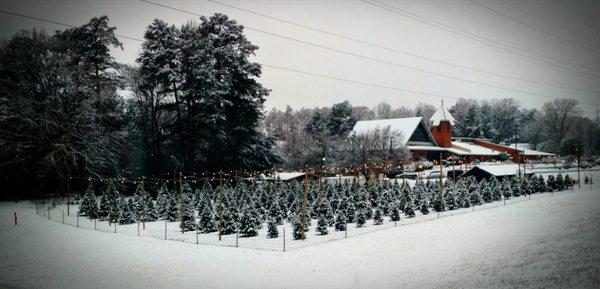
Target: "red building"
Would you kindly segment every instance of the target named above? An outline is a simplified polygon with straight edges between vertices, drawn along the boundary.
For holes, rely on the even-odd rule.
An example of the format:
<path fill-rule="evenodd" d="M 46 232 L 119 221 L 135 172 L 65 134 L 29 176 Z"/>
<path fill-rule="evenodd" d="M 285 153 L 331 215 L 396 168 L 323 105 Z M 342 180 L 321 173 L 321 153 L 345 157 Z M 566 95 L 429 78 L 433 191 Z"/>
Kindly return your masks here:
<path fill-rule="evenodd" d="M 554 154 L 527 149 L 518 149 L 503 145 L 494 143 L 486 139 L 457 137 L 453 137 L 453 128 L 456 121 L 443 105 L 434 113 L 429 122 L 430 130 L 421 117 L 361 121 L 357 122 L 351 134 L 363 134 L 376 129 L 388 128 L 402 134 L 402 142 L 411 152 L 414 159 L 423 158 L 431 161 L 446 157 L 455 156 L 466 162 L 499 160 L 502 154 L 508 155 L 510 160 L 521 163 L 525 160 L 538 160 L 555 156 Z"/>

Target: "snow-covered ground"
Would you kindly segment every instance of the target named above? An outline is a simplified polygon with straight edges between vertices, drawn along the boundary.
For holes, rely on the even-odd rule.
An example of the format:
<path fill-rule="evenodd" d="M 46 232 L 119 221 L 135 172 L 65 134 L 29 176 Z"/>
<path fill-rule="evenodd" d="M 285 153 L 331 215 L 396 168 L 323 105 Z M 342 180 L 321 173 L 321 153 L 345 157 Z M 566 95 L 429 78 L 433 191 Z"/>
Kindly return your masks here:
<path fill-rule="evenodd" d="M 287 252 L 208 246 L 80 229 L 44 219 L 36 214 L 32 203 L 1 203 L 0 209 L 0 288 L 401 288 L 600 288 L 600 189 L 585 187 L 580 190 L 566 191 L 512 204 L 384 230 Z M 14 211 L 20 216 L 20 226 L 12 226 Z"/>

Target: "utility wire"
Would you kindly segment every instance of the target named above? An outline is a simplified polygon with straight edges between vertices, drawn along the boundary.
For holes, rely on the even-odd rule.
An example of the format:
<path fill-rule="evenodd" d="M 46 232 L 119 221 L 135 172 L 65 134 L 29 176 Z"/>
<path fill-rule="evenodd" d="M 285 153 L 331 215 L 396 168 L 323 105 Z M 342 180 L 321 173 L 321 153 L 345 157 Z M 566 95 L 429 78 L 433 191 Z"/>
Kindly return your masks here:
<path fill-rule="evenodd" d="M 268 64 L 262 63 L 258 63 L 265 67 L 306 75 L 349 83 L 371 87 L 386 89 L 396 91 L 404 92 L 435 97 L 445 99 L 459 99 L 462 97 L 426 92 L 383 85 L 367 82 L 323 74 L 290 68 L 282 66 Z M 27 15 L 4 10 L 0 9 L 0 13 L 16 16 L 42 22 L 54 24 L 73 28 L 78 26 L 70 24 L 42 18 Z M 139 38 L 118 34 L 114 34 L 118 37 L 140 42 L 144 42 L 144 40 Z"/>
<path fill-rule="evenodd" d="M 511 88 L 505 87 L 483 82 L 471 80 L 446 74 L 414 67 L 398 63 L 387 61 L 382 59 L 356 53 L 315 43 L 267 31 L 260 29 L 247 26 L 244 26 L 246 29 L 268 35 L 315 47 L 367 60 L 383 64 L 433 75 L 444 78 L 461 81 L 503 90 L 529 95 L 533 95 L 547 98 L 554 99 L 557 97 Z M 146 0 L 140 0 L 140 1 L 153 5 L 197 16 L 201 16 L 200 14 L 189 11 L 171 6 Z"/>
<path fill-rule="evenodd" d="M 479 2 L 472 0 L 469 1 L 482 8 L 490 11 L 499 15 L 503 16 L 530 28 L 541 32 L 548 35 L 576 46 L 596 52 L 596 53 L 600 53 L 600 50 L 575 41 L 569 39 L 542 28 L 536 26 L 515 17 L 509 15 L 503 12 L 498 10 Z"/>
<path fill-rule="evenodd" d="M 2 13 L 10 15 L 29 19 L 34 20 L 41 22 L 44 22 L 72 28 L 78 27 L 77 26 L 70 24 L 65 23 L 52 20 L 45 19 L 32 16 L 18 13 L 1 9 L 0 8 L 0 13 Z M 115 36 L 126 39 L 137 41 L 144 41 L 141 39 L 132 37 L 118 34 L 115 33 Z"/>
<path fill-rule="evenodd" d="M 591 76 L 596 78 L 600 78 L 600 74 L 583 71 L 531 56 L 530 54 L 536 55 L 540 57 L 551 59 L 555 61 L 575 66 L 583 67 L 594 72 L 597 68 L 581 64 L 571 62 L 554 57 L 545 55 L 539 53 L 526 50 L 486 37 L 479 35 L 460 29 L 442 23 L 416 14 L 376 0 L 362 0 L 363 2 L 399 15 L 424 23 L 442 30 L 450 32 L 478 42 L 483 43 L 489 46 L 504 50 L 510 53 L 517 54 L 532 60 L 545 63 L 553 66 Z"/>
<path fill-rule="evenodd" d="M 388 47 L 348 36 L 324 30 L 317 28 L 268 15 L 247 9 L 213 0 L 206 0 L 216 4 L 234 9 L 283 23 L 284 23 L 308 30 L 318 32 L 327 35 L 361 44 L 413 57 L 450 66 L 473 71 L 520 81 L 553 87 L 568 90 L 572 90 L 591 93 L 600 93 L 600 91 L 597 91 L 558 85 L 540 81 L 522 78 L 506 74 L 499 73 L 471 67 L 449 62 L 442 60 L 424 56 L 401 50 L 396 48 Z"/>

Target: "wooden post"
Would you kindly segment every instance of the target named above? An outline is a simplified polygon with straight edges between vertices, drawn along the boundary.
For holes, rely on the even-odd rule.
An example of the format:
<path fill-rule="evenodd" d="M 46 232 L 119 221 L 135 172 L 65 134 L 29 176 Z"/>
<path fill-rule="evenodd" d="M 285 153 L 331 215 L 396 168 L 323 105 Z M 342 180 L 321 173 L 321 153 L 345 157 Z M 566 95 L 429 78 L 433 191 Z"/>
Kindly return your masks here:
<path fill-rule="evenodd" d="M 578 188 L 581 188 L 580 171 L 580 165 L 581 147 L 581 143 L 579 140 L 577 150 L 577 165 L 578 183 Z M 591 178 L 591 175 L 590 176 Z"/>
<path fill-rule="evenodd" d="M 445 206 L 444 202 L 443 191 L 444 187 L 443 180 L 443 170 L 442 157 L 442 153 L 440 153 L 440 195 L 441 205 L 440 210 L 443 211 Z"/>
<path fill-rule="evenodd" d="M 79 215 L 77 212 L 76 217 L 76 227 L 79 227 Z"/>
<path fill-rule="evenodd" d="M 285 224 L 283 227 L 283 250 L 285 253 L 286 249 L 286 237 Z"/>
<path fill-rule="evenodd" d="M 97 219 L 94 219 L 94 230 L 98 229 L 97 228 L 97 221 L 96 223 Z M 115 225 L 116 227 L 116 222 Z"/>
<path fill-rule="evenodd" d="M 18 225 L 18 221 L 17 214 L 18 213 L 14 212 L 14 225 L 17 226 Z"/>
<path fill-rule="evenodd" d="M 145 229 L 146 211 L 145 209 L 146 193 L 144 189 L 144 177 L 142 177 L 141 185 L 141 189 L 143 194 L 141 197 L 142 211 L 141 222 L 142 220 L 142 229 L 146 230 Z M 138 224 L 138 237 L 139 235 L 139 222 Z"/>
<path fill-rule="evenodd" d="M 138 220 L 137 225 L 137 235 L 139 238 L 140 234 L 140 224 Z"/>
<path fill-rule="evenodd" d="M 167 240 L 167 221 L 165 221 L 164 234 L 164 239 Z"/>
<path fill-rule="evenodd" d="M 305 226 L 304 228 L 307 215 L 306 217 L 307 209 L 307 201 L 308 183 L 308 179 L 307 181 L 308 174 L 305 174 L 304 185 L 304 194 L 302 210 L 301 219 L 301 239 L 304 240 L 305 238 L 305 232 L 304 234 Z"/>
<path fill-rule="evenodd" d="M 180 171 L 179 176 L 179 203 L 180 209 L 179 207 L 180 218 L 180 222 L 181 234 L 184 234 L 183 215 L 183 193 L 182 178 L 182 174 Z"/>
<path fill-rule="evenodd" d="M 63 209 L 62 214 L 62 222 L 64 225 L 65 221 L 65 213 Z"/>
<path fill-rule="evenodd" d="M 70 181 L 71 177 L 72 176 L 68 175 L 67 184 L 67 215 L 70 215 Z"/>
<path fill-rule="evenodd" d="M 223 184 L 222 177 L 222 173 L 220 170 L 219 175 L 219 188 L 218 207 L 219 220 L 218 225 L 218 238 L 220 242 L 222 239 L 222 232 L 223 212 L 223 206 L 222 201 L 223 195 L 222 182 Z"/>

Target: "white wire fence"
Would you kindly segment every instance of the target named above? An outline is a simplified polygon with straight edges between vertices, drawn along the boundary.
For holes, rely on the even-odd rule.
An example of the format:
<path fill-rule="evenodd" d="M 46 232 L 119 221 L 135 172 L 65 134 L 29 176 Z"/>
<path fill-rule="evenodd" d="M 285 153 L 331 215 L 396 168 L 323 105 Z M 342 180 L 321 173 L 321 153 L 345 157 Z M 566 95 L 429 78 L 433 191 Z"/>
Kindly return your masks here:
<path fill-rule="evenodd" d="M 373 220 L 368 220 L 365 225 L 358 227 L 356 223 L 347 223 L 345 231 L 337 231 L 334 226 L 327 227 L 328 234 L 322 234 L 316 231 L 317 219 L 310 219 L 311 226 L 306 229 L 304 240 L 295 240 L 291 224 L 287 222 L 277 226 L 278 236 L 274 238 L 268 238 L 267 223 L 263 224 L 257 236 L 246 237 L 238 232 L 231 234 L 219 236 L 218 232 L 208 233 L 200 233 L 196 231 L 182 232 L 179 226 L 179 222 L 172 222 L 161 220 L 150 222 L 138 222 L 133 224 L 121 225 L 97 219 L 91 219 L 77 214 L 78 205 L 72 204 L 68 205 L 60 199 L 54 199 L 50 201 L 36 203 L 36 212 L 39 216 L 53 221 L 83 229 L 141 237 L 145 237 L 205 245 L 237 247 L 278 251 L 287 251 L 318 244 L 358 236 L 372 232 L 431 221 L 438 219 L 515 204 L 527 201 L 549 197 L 555 194 L 572 193 L 571 189 L 563 192 L 533 194 L 520 196 L 475 206 L 440 212 L 432 211 L 426 215 L 416 210 L 414 217 L 410 218 L 402 215 L 400 221 L 392 221 L 386 215 L 382 224 L 375 224 Z"/>

